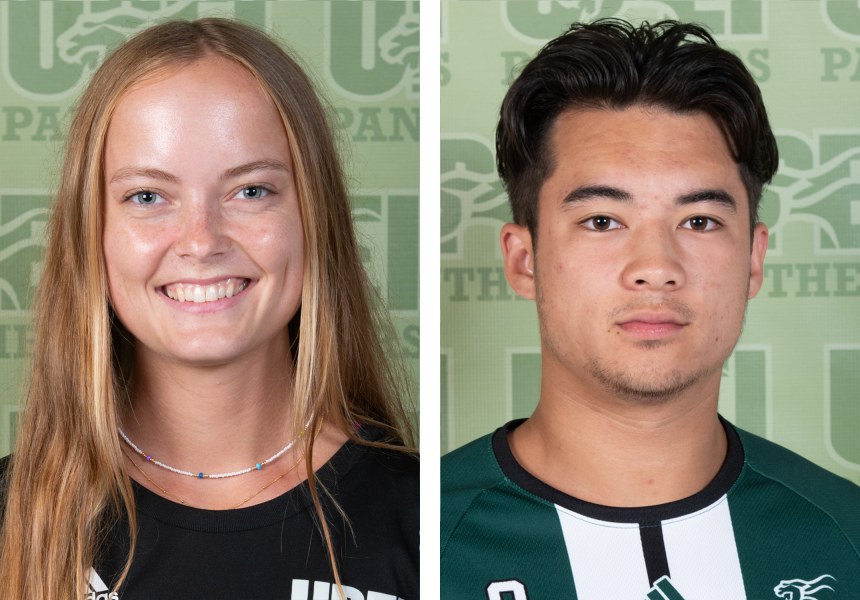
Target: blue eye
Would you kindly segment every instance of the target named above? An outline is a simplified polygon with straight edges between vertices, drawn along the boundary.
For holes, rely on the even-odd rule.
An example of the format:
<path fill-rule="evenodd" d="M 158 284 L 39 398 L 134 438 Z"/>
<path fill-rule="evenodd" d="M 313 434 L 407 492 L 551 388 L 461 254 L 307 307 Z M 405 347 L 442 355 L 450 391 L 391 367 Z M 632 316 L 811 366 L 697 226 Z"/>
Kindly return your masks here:
<path fill-rule="evenodd" d="M 147 190 L 143 190 L 129 195 L 126 199 L 141 205 L 148 205 L 155 204 L 164 199 L 157 193 Z"/>
<path fill-rule="evenodd" d="M 270 190 L 262 186 L 256 185 L 251 185 L 243 188 L 238 194 L 244 199 L 252 200 L 259 199 L 269 194 Z"/>

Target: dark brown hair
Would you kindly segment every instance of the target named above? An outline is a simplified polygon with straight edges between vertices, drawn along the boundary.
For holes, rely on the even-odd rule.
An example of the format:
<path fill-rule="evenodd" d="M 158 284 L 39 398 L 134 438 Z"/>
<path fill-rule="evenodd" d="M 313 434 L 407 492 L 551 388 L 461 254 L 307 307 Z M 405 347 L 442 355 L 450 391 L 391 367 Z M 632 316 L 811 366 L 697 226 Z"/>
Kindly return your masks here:
<path fill-rule="evenodd" d="M 515 223 L 527 226 L 535 241 L 540 187 L 553 170 L 552 157 L 548 147 L 549 132 L 560 114 L 571 109 L 623 109 L 636 105 L 652 106 L 678 113 L 702 112 L 711 117 L 723 132 L 736 162 L 748 195 L 751 231 L 757 221 L 759 203 L 763 186 L 771 180 L 778 166 L 778 151 L 758 86 L 740 59 L 728 51 L 719 47 L 709 33 L 700 26 L 672 21 L 634 25 L 619 19 L 603 19 L 590 24 L 574 23 L 566 33 L 551 41 L 525 66 L 508 91 L 503 101 L 496 135 L 497 167 L 508 193 Z"/>

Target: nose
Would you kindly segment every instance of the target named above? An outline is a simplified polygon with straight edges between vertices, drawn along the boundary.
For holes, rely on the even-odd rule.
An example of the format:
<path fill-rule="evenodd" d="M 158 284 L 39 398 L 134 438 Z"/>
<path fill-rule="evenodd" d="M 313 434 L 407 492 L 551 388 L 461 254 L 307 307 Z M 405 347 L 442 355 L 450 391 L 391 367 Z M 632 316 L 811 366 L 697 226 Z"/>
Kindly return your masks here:
<path fill-rule="evenodd" d="M 219 208 L 209 203 L 197 202 L 188 202 L 180 209 L 180 220 L 179 235 L 175 245 L 176 252 L 182 257 L 205 261 L 225 253 L 229 247 L 228 239 L 223 230 L 223 217 Z"/>
<path fill-rule="evenodd" d="M 638 232 L 631 236 L 631 243 L 629 249 L 629 259 L 622 274 L 623 285 L 630 290 L 651 291 L 669 291 L 682 287 L 685 283 L 685 273 L 681 259 L 681 252 L 673 231 L 654 228 Z"/>

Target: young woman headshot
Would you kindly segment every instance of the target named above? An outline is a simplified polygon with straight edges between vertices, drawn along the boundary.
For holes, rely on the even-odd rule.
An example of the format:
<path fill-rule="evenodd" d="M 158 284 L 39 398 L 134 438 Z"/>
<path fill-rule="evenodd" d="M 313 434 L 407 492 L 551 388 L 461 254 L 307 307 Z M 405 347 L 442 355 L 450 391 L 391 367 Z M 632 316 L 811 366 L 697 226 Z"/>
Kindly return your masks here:
<path fill-rule="evenodd" d="M 0 596 L 4 599 L 305 598 L 418 598 L 418 460 L 403 404 L 401 370 L 382 344 L 387 320 L 361 265 L 341 166 L 327 113 L 304 72 L 275 42 L 255 29 L 228 20 L 206 19 L 156 25 L 124 43 L 100 66 L 80 100 L 71 123 L 34 312 L 35 339 L 25 401 L 14 452 L 3 464 L 3 514 L 0 535 Z"/>

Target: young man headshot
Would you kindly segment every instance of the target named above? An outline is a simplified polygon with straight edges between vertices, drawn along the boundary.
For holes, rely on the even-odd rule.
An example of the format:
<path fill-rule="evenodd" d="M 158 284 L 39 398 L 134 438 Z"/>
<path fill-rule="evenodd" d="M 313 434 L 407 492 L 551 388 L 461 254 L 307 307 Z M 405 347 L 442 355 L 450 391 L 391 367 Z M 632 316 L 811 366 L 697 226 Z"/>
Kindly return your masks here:
<path fill-rule="evenodd" d="M 497 166 L 510 200 L 514 221 L 501 228 L 501 243 L 506 279 L 517 294 L 537 304 L 542 360 L 540 398 L 531 418 L 510 423 L 442 458 L 441 597 L 447 600 L 596 600 L 815 599 L 860 598 L 860 489 L 779 446 L 741 430 L 717 415 L 721 371 L 739 338 L 747 304 L 761 288 L 769 231 L 757 218 L 762 190 L 778 169 L 777 147 L 758 86 L 739 58 L 717 46 L 710 34 L 699 26 L 670 22 L 634 26 L 618 19 L 575 25 L 543 48 L 513 82 L 503 102 L 496 136 Z"/>

